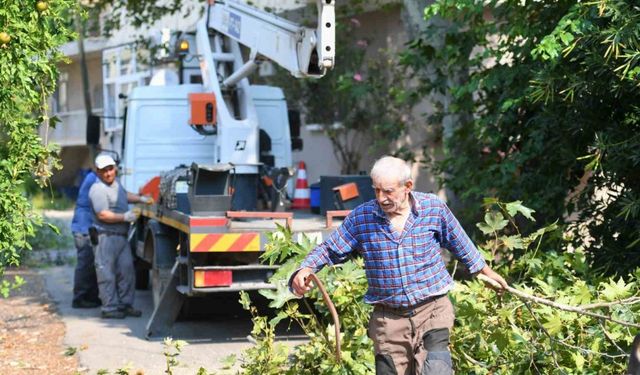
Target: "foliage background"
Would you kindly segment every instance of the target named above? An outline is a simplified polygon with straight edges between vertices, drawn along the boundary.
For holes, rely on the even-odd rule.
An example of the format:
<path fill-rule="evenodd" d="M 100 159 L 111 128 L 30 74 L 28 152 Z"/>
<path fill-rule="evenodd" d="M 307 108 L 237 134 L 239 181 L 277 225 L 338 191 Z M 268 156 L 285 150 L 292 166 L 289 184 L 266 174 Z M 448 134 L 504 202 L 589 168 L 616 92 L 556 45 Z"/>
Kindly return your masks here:
<path fill-rule="evenodd" d="M 70 40 L 73 34 L 66 26 L 65 17 L 76 4 L 71 0 L 61 0 L 46 2 L 46 9 L 37 10 L 35 1 L 21 1 L 1 0 L 0 5 L 0 32 L 7 36 L 0 44 L 0 279 L 4 273 L 5 265 L 19 265 L 21 252 L 30 248 L 26 238 L 34 234 L 34 226 L 41 223 L 41 217 L 32 211 L 31 205 L 24 193 L 23 186 L 33 173 L 41 184 L 45 183 L 55 165 L 55 148 L 40 139 L 37 132 L 39 127 L 55 126 L 56 120 L 47 117 L 47 99 L 52 94 L 57 77 L 55 65 L 64 59 L 57 48 Z M 1 285 L 5 292 L 8 284 L 5 279 Z"/>
<path fill-rule="evenodd" d="M 438 0 L 426 9 L 427 26 L 423 34 L 414 40 L 403 61 L 421 73 L 420 94 L 435 97 L 437 110 L 430 118 L 433 123 L 445 123 L 445 159 L 430 164 L 443 183 L 463 201 L 462 220 L 469 224 L 479 219 L 482 196 L 495 196 L 507 200 L 519 199 L 528 202 L 542 223 L 560 219 L 575 248 L 584 248 L 594 271 L 626 276 L 640 263 L 640 140 L 639 103 L 640 11 L 633 1 L 620 0 L 583 2 L 565 0 L 549 2 Z"/>

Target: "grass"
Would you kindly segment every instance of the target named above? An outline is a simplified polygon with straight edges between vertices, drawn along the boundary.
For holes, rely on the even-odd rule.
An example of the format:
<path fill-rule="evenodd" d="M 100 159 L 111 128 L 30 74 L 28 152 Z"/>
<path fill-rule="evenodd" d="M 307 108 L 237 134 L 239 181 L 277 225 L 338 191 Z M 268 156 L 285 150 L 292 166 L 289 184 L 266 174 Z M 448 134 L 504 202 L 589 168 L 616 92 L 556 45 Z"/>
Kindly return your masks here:
<path fill-rule="evenodd" d="M 53 194 L 45 192 L 40 192 L 31 197 L 31 198 L 34 209 L 39 210 L 66 210 L 71 209 L 75 206 L 75 202 L 61 195 L 57 194 Z"/>

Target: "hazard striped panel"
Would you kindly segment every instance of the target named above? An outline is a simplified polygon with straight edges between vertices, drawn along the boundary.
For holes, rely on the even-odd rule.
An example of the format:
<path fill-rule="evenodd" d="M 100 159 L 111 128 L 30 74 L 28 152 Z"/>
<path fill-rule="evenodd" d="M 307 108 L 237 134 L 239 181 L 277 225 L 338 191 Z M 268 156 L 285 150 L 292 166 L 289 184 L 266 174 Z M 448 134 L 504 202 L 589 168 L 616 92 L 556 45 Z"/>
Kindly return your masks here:
<path fill-rule="evenodd" d="M 206 234 L 196 233 L 190 233 L 190 252 L 233 252 L 256 251 L 260 251 L 260 233 L 210 233 Z"/>

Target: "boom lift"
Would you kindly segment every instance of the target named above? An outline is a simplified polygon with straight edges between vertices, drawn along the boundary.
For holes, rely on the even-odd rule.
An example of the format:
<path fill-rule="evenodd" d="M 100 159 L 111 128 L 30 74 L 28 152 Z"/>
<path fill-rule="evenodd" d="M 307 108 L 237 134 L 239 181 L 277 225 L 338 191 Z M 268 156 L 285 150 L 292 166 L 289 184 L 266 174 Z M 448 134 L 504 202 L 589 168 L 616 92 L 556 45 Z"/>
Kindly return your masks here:
<path fill-rule="evenodd" d="M 196 124 L 192 116 L 191 125 L 202 134 L 216 134 L 214 158 L 218 163 L 232 163 L 235 167 L 236 188 L 233 209 L 255 209 L 254 204 L 258 179 L 259 157 L 259 123 L 251 95 L 252 91 L 247 76 L 256 70 L 262 61 L 270 60 L 285 68 L 295 77 L 321 77 L 334 65 L 335 37 L 335 14 L 333 0 L 316 0 L 318 12 L 317 29 L 306 28 L 242 3 L 230 0 L 215 2 L 208 7 L 206 17 L 198 22 L 196 32 L 196 42 L 205 93 L 213 94 L 208 101 L 200 95 L 192 96 L 192 107 L 200 105 L 200 113 L 207 111 L 206 106 L 218 111 L 208 118 L 218 122 L 205 120 Z M 249 57 L 245 62 L 239 45 L 249 48 Z"/>
<path fill-rule="evenodd" d="M 186 298 L 219 292 L 274 288 L 267 281 L 275 268 L 259 264 L 258 259 L 266 238 L 266 231 L 245 223 L 233 223 L 235 217 L 257 217 L 286 220 L 291 226 L 292 213 L 255 212 L 260 156 L 260 130 L 269 135 L 279 147 L 270 160 L 277 166 L 291 166 L 291 144 L 286 106 L 280 89 L 252 86 L 247 78 L 264 60 L 270 60 L 285 68 L 295 77 L 321 78 L 334 64 L 335 17 L 333 0 L 316 0 L 318 15 L 316 29 L 306 28 L 255 8 L 232 0 L 210 1 L 204 16 L 197 24 L 195 37 L 202 83 L 168 87 L 148 86 L 135 88 L 128 97 L 124 155 L 124 184 L 127 189 L 153 195 L 157 203 L 148 207 L 140 207 L 141 215 L 130 235 L 135 251 L 138 286 L 143 286 L 151 281 L 155 308 L 147 325 L 147 336 L 166 335 L 178 315 Z M 241 45 L 249 50 L 248 58 L 244 60 Z M 197 133 L 188 130 L 187 121 Z M 309 227 L 315 231 L 323 226 Z"/>

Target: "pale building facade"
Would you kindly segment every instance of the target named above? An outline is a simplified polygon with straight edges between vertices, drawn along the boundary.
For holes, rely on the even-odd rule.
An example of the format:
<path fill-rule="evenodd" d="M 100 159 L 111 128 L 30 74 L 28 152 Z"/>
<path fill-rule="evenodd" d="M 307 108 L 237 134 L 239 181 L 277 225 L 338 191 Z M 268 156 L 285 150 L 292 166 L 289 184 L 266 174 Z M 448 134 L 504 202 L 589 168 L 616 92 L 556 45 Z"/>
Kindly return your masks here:
<path fill-rule="evenodd" d="M 139 35 L 160 42 L 170 41 L 171 34 L 180 31 L 186 32 L 194 30 L 196 22 L 200 19 L 202 12 L 198 10 L 198 4 L 205 5 L 205 1 L 194 1 L 193 9 L 188 16 L 178 15 L 165 17 L 146 30 L 122 29 L 109 38 L 91 37 L 85 39 L 85 49 L 93 114 L 101 117 L 100 142 L 99 149 L 121 152 L 123 135 L 122 118 L 125 112 L 126 96 L 133 87 L 150 84 L 151 78 L 160 74 L 162 69 L 175 66 L 172 62 L 152 65 L 134 42 Z M 85 109 L 78 45 L 75 41 L 62 47 L 64 52 L 72 62 L 60 66 L 60 81 L 52 105 L 53 112 L 62 122 L 49 132 L 49 140 L 60 145 L 63 170 L 56 173 L 53 179 L 54 185 L 61 186 L 78 185 L 79 171 L 91 167 L 95 149 L 87 146 L 86 135 L 87 113 Z M 381 48 L 402 49 L 407 37 L 400 13 L 402 9 L 398 6 L 365 12 L 357 16 L 362 25 L 361 31 L 370 42 L 368 52 L 374 59 L 376 51 Z M 294 161 L 306 162 L 309 183 L 317 182 L 324 175 L 339 175 L 340 166 L 332 151 L 331 143 L 320 129 L 312 124 L 304 124 L 304 116 L 301 133 L 304 143 L 304 149 L 293 153 Z M 423 144 L 431 142 L 437 150 L 438 144 L 431 141 L 433 137 L 427 125 L 419 125 L 410 135 L 399 141 L 397 145 L 409 145 L 420 159 Z M 297 0 L 258 0 L 251 3 L 256 6 L 274 10 L 279 13 L 298 8 L 302 5 Z M 413 172 L 417 179 L 417 189 L 424 191 L 437 191 L 435 181 L 416 165 Z M 185 63 L 183 82 L 198 82 L 197 58 Z M 361 161 L 360 169 L 366 172 L 378 155 L 366 152 L 366 157 Z M 419 113 L 429 109 L 420 105 L 414 112 Z M 336 62 L 340 64 L 340 56 L 336 56 Z"/>

